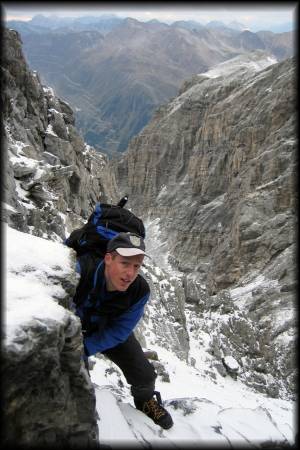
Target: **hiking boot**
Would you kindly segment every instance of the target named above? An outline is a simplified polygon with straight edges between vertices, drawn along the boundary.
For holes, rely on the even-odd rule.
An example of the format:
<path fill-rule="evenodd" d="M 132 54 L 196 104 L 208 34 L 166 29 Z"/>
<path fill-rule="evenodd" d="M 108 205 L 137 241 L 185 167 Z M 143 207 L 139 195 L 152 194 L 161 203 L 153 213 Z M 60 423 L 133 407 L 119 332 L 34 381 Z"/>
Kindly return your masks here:
<path fill-rule="evenodd" d="M 154 394 L 157 400 L 153 397 L 149 400 L 144 402 L 140 401 L 134 399 L 134 401 L 136 408 L 146 414 L 150 418 L 154 421 L 154 423 L 160 426 L 165 429 L 171 428 L 173 424 L 173 421 L 171 416 L 166 409 L 163 408 L 160 393 L 154 390 Z"/>

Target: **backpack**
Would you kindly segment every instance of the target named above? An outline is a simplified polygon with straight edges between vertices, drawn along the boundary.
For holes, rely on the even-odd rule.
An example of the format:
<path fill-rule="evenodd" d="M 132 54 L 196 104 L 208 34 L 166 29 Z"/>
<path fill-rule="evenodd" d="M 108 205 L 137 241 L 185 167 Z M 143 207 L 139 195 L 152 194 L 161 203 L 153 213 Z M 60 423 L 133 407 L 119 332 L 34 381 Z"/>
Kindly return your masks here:
<path fill-rule="evenodd" d="M 123 207 L 129 198 L 125 195 L 116 206 L 104 203 L 97 203 L 94 210 L 88 219 L 88 221 L 83 227 L 73 230 L 69 237 L 64 241 L 65 245 L 75 250 L 80 266 L 80 271 L 81 275 L 80 279 L 73 302 L 78 306 L 82 301 L 91 288 L 94 271 L 99 262 L 104 256 L 106 252 L 108 241 L 121 232 L 131 232 L 145 238 L 145 228 L 141 219 L 136 216 L 130 211 Z"/>
<path fill-rule="evenodd" d="M 108 241 L 114 237 L 120 232 L 131 232 L 145 238 L 145 230 L 143 222 L 129 210 L 119 205 L 125 202 L 121 199 L 118 205 L 113 205 L 102 203 L 97 203 L 93 212 L 90 216 L 87 223 L 82 227 L 78 229 L 75 229 L 65 241 L 65 244 L 75 250 L 78 257 L 89 252 L 103 257 L 105 255 Z"/>

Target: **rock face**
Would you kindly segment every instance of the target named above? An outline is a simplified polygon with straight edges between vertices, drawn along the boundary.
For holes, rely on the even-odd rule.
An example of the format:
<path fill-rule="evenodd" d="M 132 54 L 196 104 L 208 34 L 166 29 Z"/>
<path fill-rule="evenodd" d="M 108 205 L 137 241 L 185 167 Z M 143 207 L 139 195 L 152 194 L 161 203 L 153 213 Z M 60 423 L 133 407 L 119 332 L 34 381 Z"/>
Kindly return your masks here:
<path fill-rule="evenodd" d="M 136 335 L 141 345 L 146 348 L 158 342 L 165 348 L 173 352 L 177 357 L 186 362 L 188 361 L 189 351 L 189 338 L 186 325 L 185 308 L 185 295 L 180 276 L 171 276 L 160 267 L 152 262 L 148 263 L 144 262 L 142 271 L 143 275 L 149 284 L 151 292 L 150 300 L 146 306 L 143 319 L 138 325 L 135 330 Z"/>
<path fill-rule="evenodd" d="M 119 183 L 130 196 L 136 210 L 145 218 L 159 218 L 160 236 L 169 252 L 169 263 L 186 274 L 185 286 L 189 301 L 197 305 L 200 323 L 213 311 L 227 314 L 232 307 L 233 318 L 220 331 L 226 338 L 227 353 L 230 349 L 238 362 L 246 354 L 251 359 L 267 358 L 268 364 L 262 390 L 266 391 L 268 373 L 286 388 L 287 395 L 293 395 L 295 378 L 295 311 L 294 307 L 296 276 L 295 272 L 296 212 L 295 178 L 296 170 L 295 107 L 295 63 L 292 58 L 276 64 L 271 57 L 260 50 L 224 63 L 208 72 L 195 77 L 184 85 L 179 96 L 158 110 L 151 123 L 133 140 L 117 166 Z M 248 330 L 253 326 L 255 341 L 260 335 L 265 343 L 251 355 Z M 246 374 L 249 363 L 243 365 Z M 244 317 L 238 320 L 237 311 Z"/>
<path fill-rule="evenodd" d="M 86 219 L 91 212 L 96 201 L 115 202 L 118 197 L 116 184 L 106 157 L 85 144 L 74 126 L 74 116 L 70 106 L 55 96 L 52 89 L 41 85 L 37 72 L 33 73 L 29 70 L 23 57 L 20 38 L 15 31 L 3 29 L 3 56 L 2 61 L 3 85 L 2 96 L 3 118 L 3 142 L 8 158 L 4 160 L 6 177 L 4 177 L 4 198 L 6 205 L 3 218 L 12 226 L 20 230 L 52 239 L 60 240 L 64 239 L 66 231 L 78 226 L 82 218 Z"/>
<path fill-rule="evenodd" d="M 73 112 L 67 104 L 54 96 L 52 90 L 41 85 L 38 75 L 29 71 L 22 53 L 20 38 L 15 31 L 3 30 L 3 53 L 2 64 L 3 82 L 2 97 L 3 119 L 3 143 L 7 158 L 3 158 L 5 175 L 2 179 L 4 190 L 3 221 L 16 230 L 62 243 L 67 233 L 84 221 L 92 210 L 96 201 L 115 202 L 119 197 L 107 158 L 86 145 L 75 129 Z M 5 398 L 5 443 L 11 445 L 71 445 L 89 447 L 98 444 L 98 432 L 94 389 L 81 360 L 83 351 L 80 321 L 69 310 L 61 308 L 62 313 L 55 319 L 44 318 L 26 322 L 19 333 L 4 346 L 2 364 Z M 69 308 L 77 281 L 73 265 L 69 267 L 69 273 L 60 277 L 54 273 L 45 275 L 49 285 L 61 287 L 65 295 L 61 298 L 56 298 L 64 308 Z M 27 250 L 28 255 L 36 250 L 39 262 L 43 239 Z M 16 287 L 25 272 L 34 271 L 30 266 L 21 267 Z M 39 282 L 43 272 L 40 267 L 36 276 Z M 9 241 L 13 248 L 16 242 Z M 72 252 L 66 248 L 69 257 Z"/>
<path fill-rule="evenodd" d="M 84 447 L 95 445 L 98 439 L 98 431 L 95 410 L 95 397 L 93 387 L 88 375 L 81 362 L 82 348 L 81 325 L 66 309 L 63 321 L 55 320 L 33 321 L 22 328 L 22 332 L 14 342 L 6 347 L 3 353 L 2 367 L 5 414 L 4 418 L 5 436 L 5 443 L 12 445 L 72 445 Z"/>
<path fill-rule="evenodd" d="M 82 356 L 83 350 L 80 320 L 68 308 L 73 295 L 77 277 L 70 259 L 70 250 L 59 243 L 21 232 L 4 225 L 6 241 L 6 286 L 3 305 L 5 324 L 3 331 L 2 369 L 4 416 L 4 443 L 12 446 L 51 445 L 89 447 L 97 443 L 98 434 L 95 395 L 91 381 L 84 367 Z"/>
<path fill-rule="evenodd" d="M 2 93 L 4 125 L 3 135 L 7 153 L 5 163 L 3 219 L 14 229 L 39 237 L 61 242 L 69 232 L 83 222 L 91 211 L 96 201 L 115 202 L 119 199 L 114 176 L 106 158 L 85 144 L 75 129 L 73 112 L 67 104 L 54 95 L 52 89 L 41 85 L 38 75 L 29 71 L 24 60 L 19 37 L 16 32 L 4 30 L 4 48 L 3 67 L 4 81 Z M 22 329 L 5 348 L 3 370 L 5 381 L 5 410 L 6 442 L 12 445 L 37 443 L 43 445 L 70 445 L 89 446 L 97 442 L 97 430 L 94 391 L 82 365 L 82 343 L 80 322 L 68 311 L 77 283 L 73 265 L 70 273 L 59 276 L 57 272 L 45 274 L 46 282 L 61 288 L 65 295 L 56 299 L 65 309 L 62 319 L 52 320 L 46 317 L 22 324 Z M 137 333 L 142 343 L 147 333 L 164 343 L 165 347 L 175 352 L 183 360 L 187 361 L 189 346 L 184 313 L 184 291 L 179 280 L 168 280 L 164 271 L 150 264 L 144 270 L 152 289 L 151 305 L 155 315 L 148 309 Z M 32 279 L 41 277 L 40 270 L 36 274 L 29 264 L 18 269 L 18 275 L 22 280 L 22 274 L 31 271 Z M 34 242 L 27 253 L 40 249 L 44 239 Z M 168 375 L 158 364 L 157 369 L 167 381 Z M 17 270 L 13 265 L 8 272 Z M 20 283 L 19 277 L 13 284 Z M 50 268 L 49 260 L 45 265 Z M 39 253 L 35 259 L 39 261 Z"/>

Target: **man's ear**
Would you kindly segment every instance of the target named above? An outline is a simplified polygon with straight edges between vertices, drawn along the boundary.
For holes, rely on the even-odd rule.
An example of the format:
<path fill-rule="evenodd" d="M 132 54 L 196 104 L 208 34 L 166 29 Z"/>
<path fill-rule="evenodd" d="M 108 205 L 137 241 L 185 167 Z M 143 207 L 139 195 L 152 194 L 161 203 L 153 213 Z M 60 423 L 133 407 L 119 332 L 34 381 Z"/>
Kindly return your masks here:
<path fill-rule="evenodd" d="M 110 253 L 106 253 L 104 257 L 104 261 L 107 265 L 108 262 L 108 264 L 110 263 L 112 259 L 112 255 Z"/>

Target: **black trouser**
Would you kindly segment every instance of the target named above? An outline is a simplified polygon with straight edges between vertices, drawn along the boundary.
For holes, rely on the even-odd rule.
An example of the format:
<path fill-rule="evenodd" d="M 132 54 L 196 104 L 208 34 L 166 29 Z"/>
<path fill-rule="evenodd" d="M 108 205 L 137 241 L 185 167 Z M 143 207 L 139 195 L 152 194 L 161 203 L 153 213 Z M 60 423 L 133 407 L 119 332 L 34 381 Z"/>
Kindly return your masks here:
<path fill-rule="evenodd" d="M 146 401 L 152 398 L 155 387 L 155 380 L 157 376 L 153 366 L 145 356 L 140 344 L 132 333 L 125 342 L 103 352 L 103 354 L 116 364 L 122 371 L 127 381 L 131 386 L 131 392 L 135 400 L 142 401 Z"/>

